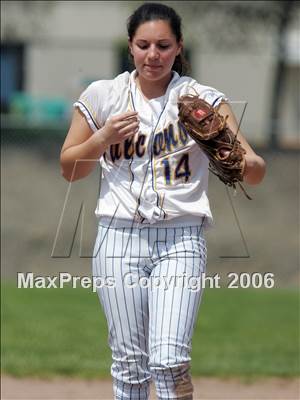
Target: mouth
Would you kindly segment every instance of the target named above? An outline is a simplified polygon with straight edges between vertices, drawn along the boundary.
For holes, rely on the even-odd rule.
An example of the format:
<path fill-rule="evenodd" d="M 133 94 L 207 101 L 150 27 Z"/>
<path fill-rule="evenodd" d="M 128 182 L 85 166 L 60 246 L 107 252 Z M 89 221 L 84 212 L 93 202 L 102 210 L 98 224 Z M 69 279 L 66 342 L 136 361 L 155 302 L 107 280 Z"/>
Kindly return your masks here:
<path fill-rule="evenodd" d="M 153 65 L 145 64 L 145 68 L 155 70 L 162 68 L 162 66 L 160 65 Z"/>

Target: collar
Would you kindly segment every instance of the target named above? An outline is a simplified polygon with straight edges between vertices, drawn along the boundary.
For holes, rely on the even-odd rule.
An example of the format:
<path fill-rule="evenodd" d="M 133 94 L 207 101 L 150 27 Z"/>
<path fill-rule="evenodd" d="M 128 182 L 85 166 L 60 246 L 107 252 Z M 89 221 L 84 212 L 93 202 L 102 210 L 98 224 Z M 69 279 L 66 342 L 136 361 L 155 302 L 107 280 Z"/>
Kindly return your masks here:
<path fill-rule="evenodd" d="M 168 94 L 170 90 L 173 86 L 180 78 L 180 76 L 176 71 L 172 70 L 173 76 L 172 74 L 172 78 L 168 85 L 167 89 L 164 95 L 164 96 Z M 138 89 L 136 83 L 135 79 L 137 74 L 137 70 L 135 68 L 130 74 L 130 86 L 135 89 L 134 90 Z"/>

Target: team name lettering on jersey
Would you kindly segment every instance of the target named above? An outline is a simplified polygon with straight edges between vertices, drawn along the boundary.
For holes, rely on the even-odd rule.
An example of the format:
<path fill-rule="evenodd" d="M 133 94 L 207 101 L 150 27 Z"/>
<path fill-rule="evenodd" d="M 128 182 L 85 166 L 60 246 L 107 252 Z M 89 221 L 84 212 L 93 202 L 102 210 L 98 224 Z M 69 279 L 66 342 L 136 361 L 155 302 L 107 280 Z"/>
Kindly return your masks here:
<path fill-rule="evenodd" d="M 178 123 L 176 132 L 174 132 L 174 127 L 172 123 L 170 123 L 167 128 L 162 131 L 157 133 L 154 138 L 153 149 L 153 154 L 156 156 L 160 156 L 174 151 L 179 148 L 186 145 L 189 139 L 188 135 L 186 131 L 182 125 Z"/>
<path fill-rule="evenodd" d="M 155 158 L 175 151 L 187 145 L 189 137 L 185 129 L 181 124 L 177 123 L 175 130 L 174 126 L 171 122 L 167 127 L 155 134 L 153 141 L 152 152 Z M 147 136 L 144 134 L 139 134 L 137 138 L 133 136 L 127 139 L 121 144 L 114 144 L 109 147 L 109 154 L 113 163 L 117 160 L 123 158 L 128 160 L 135 156 L 139 158 L 143 157 L 145 153 L 148 140 Z"/>

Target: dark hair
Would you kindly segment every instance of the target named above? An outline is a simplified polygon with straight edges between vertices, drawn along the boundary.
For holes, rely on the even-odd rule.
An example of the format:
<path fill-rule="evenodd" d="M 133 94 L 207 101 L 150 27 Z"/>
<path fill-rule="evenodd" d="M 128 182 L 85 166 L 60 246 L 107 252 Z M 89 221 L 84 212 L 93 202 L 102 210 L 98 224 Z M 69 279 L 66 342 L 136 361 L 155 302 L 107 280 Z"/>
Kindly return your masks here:
<path fill-rule="evenodd" d="M 168 21 L 170 25 L 172 31 L 176 38 L 178 43 L 182 38 L 181 23 L 181 17 L 176 13 L 174 9 L 170 7 L 160 3 L 145 3 L 136 9 L 132 15 L 128 18 L 127 25 L 127 30 L 129 39 L 131 42 L 138 28 L 141 24 L 147 22 L 157 20 L 161 20 Z M 183 75 L 187 73 L 190 69 L 190 67 L 184 56 L 181 52 L 175 59 L 172 69 L 176 71 L 179 75 Z"/>

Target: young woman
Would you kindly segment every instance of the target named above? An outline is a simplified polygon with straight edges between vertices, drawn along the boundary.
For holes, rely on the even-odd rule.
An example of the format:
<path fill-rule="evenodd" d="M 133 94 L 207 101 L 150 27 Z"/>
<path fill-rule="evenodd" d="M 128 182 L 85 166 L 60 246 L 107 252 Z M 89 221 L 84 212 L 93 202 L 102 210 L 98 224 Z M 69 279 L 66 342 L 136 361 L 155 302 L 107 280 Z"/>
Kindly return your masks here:
<path fill-rule="evenodd" d="M 206 267 L 206 245 L 203 230 L 212 220 L 207 194 L 208 174 L 208 160 L 193 140 L 178 125 L 178 111 L 177 102 L 180 95 L 196 92 L 216 107 L 226 96 L 214 88 L 202 85 L 190 77 L 184 76 L 183 42 L 180 18 L 173 9 L 160 3 L 146 3 L 137 9 L 128 20 L 128 42 L 135 69 L 132 73 L 126 72 L 113 79 L 93 82 L 82 94 L 76 103 L 72 122 L 61 152 L 62 175 L 70 182 L 88 175 L 100 160 L 102 171 L 101 193 L 96 210 L 99 226 L 93 261 L 93 273 L 95 277 L 110 278 L 109 283 L 98 289 L 98 294 L 107 319 L 113 362 L 112 371 L 115 399 L 149 399 L 149 382 L 154 379 L 158 399 L 192 399 L 193 389 L 189 372 L 192 334 L 202 293 L 200 281 Z M 260 184 L 265 172 L 265 162 L 252 149 L 239 131 L 238 137 L 246 151 L 245 183 Z M 222 104 L 219 112 L 229 116 L 228 123 L 233 131 L 238 131 L 237 122 L 228 104 Z M 78 164 L 76 160 L 87 160 Z"/>

